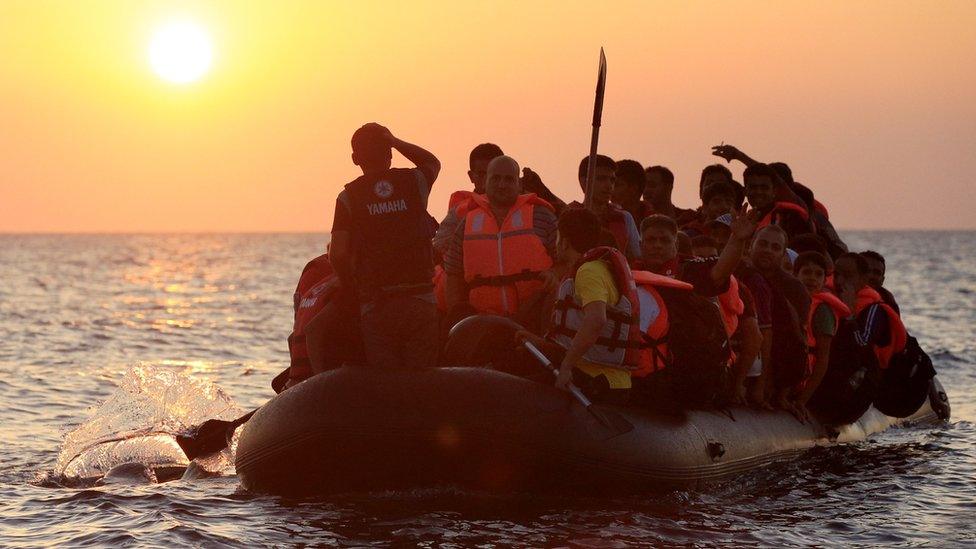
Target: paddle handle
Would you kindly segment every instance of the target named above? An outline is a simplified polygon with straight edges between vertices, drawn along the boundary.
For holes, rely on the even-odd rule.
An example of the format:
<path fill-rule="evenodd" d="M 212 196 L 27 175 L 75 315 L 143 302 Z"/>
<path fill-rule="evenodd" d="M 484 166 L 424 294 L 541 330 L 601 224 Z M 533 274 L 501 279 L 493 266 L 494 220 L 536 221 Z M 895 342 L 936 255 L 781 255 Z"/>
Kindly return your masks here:
<path fill-rule="evenodd" d="M 524 345 L 535 357 L 541 364 L 547 368 L 558 378 L 559 372 L 545 354 L 543 354 L 531 341 L 524 341 Z M 569 391 L 577 398 L 577 400 L 587 408 L 591 407 L 592 403 L 574 383 L 569 383 Z"/>

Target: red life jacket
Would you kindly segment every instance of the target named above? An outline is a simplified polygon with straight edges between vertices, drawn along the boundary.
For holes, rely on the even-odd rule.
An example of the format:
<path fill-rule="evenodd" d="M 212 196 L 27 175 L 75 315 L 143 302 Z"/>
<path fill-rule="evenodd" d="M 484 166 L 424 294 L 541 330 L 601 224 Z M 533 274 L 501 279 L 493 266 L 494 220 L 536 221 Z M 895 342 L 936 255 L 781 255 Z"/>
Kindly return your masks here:
<path fill-rule="evenodd" d="M 626 216 L 626 211 L 614 204 L 610 202 L 607 212 L 601 216 L 601 221 L 614 238 L 618 250 L 626 253 L 628 249 L 629 240 L 629 233 L 627 229 Z M 585 208 L 585 204 L 575 201 L 567 206 L 571 208 Z"/>
<path fill-rule="evenodd" d="M 293 331 L 288 338 L 288 342 L 290 357 L 289 378 L 295 381 L 304 380 L 312 374 L 306 342 L 305 328 L 334 297 L 339 290 L 339 281 L 328 259 L 329 255 L 325 254 L 314 259 L 308 263 L 302 273 L 294 296 L 295 310 Z"/>
<path fill-rule="evenodd" d="M 810 218 L 808 210 L 804 207 L 793 202 L 781 201 L 776 201 L 772 210 L 761 219 L 757 225 L 757 230 L 771 224 L 780 224 L 780 219 L 783 214 L 787 212 L 792 212 L 800 216 L 804 221 L 809 222 Z"/>
<path fill-rule="evenodd" d="M 606 227 L 613 236 L 617 244 L 619 250 L 626 253 L 628 249 L 630 237 L 627 227 L 625 211 L 614 204 L 610 204 L 606 216 Z"/>
<path fill-rule="evenodd" d="M 878 304 L 886 314 L 889 322 L 889 343 L 884 346 L 875 346 L 874 350 L 881 369 L 886 369 L 892 356 L 904 350 L 907 343 L 907 331 L 899 316 L 889 305 L 885 304 L 878 292 L 872 288 L 866 286 L 857 292 L 854 315 L 860 315 L 860 313 L 873 304 Z"/>
<path fill-rule="evenodd" d="M 818 200 L 814 199 L 814 209 L 820 212 L 825 218 L 829 220 L 829 212 L 826 206 Z"/>
<path fill-rule="evenodd" d="M 633 278 L 637 288 L 637 295 L 640 306 L 640 321 L 639 326 L 644 342 L 640 350 L 638 368 L 632 372 L 632 377 L 643 377 L 665 369 L 671 361 L 667 340 L 670 325 L 669 312 L 665 301 L 657 289 L 662 288 L 672 288 L 687 291 L 694 290 L 692 285 L 674 278 L 646 271 L 633 271 Z"/>
<path fill-rule="evenodd" d="M 557 299 L 552 312 L 550 339 L 567 350 L 581 325 L 584 317 L 582 304 L 575 294 L 575 273 L 583 263 L 600 260 L 606 263 L 613 277 L 620 296 L 616 304 L 607 303 L 607 320 L 595 344 L 582 357 L 591 363 L 631 371 L 639 368 L 643 340 L 641 332 L 640 300 L 634 279 L 625 257 L 618 250 L 608 247 L 597 247 L 584 254 L 573 270 L 573 274 L 563 280 L 557 293 Z"/>
<path fill-rule="evenodd" d="M 813 329 L 813 321 L 815 313 L 821 304 L 827 304 L 834 316 L 835 322 L 834 334 L 841 320 L 850 316 L 851 312 L 848 306 L 836 296 L 828 291 L 821 291 L 811 295 L 811 303 L 808 318 L 806 322 L 806 334 L 808 349 L 808 365 L 806 375 L 808 377 L 812 374 L 815 366 L 816 359 L 815 354 L 816 340 Z"/>
<path fill-rule="evenodd" d="M 543 289 L 543 282 L 538 278 L 541 273 L 551 268 L 552 260 L 542 241 L 533 229 L 534 210 L 538 207 L 554 210 L 547 202 L 531 193 L 519 196 L 500 226 L 494 216 L 487 198 L 481 195 L 474 195 L 468 200 L 464 220 L 463 253 L 464 277 L 469 289 L 468 301 L 478 312 L 511 316 L 518 312 L 520 306 Z"/>

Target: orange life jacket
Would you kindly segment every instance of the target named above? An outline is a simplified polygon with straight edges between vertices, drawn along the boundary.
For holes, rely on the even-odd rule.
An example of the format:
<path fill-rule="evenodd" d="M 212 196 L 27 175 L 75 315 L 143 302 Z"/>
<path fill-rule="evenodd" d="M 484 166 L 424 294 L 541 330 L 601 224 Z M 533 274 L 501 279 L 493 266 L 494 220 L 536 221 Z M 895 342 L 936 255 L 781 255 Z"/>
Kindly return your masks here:
<path fill-rule="evenodd" d="M 730 275 L 729 280 L 729 289 L 718 296 L 718 302 L 727 334 L 730 338 L 734 334 L 738 327 L 740 317 L 743 313 L 745 309 L 745 305 L 741 297 L 739 289 L 739 283 L 734 275 Z"/>
<path fill-rule="evenodd" d="M 816 340 L 813 329 L 813 318 L 820 304 L 827 304 L 834 316 L 835 322 L 835 332 L 840 323 L 841 319 L 847 318 L 851 313 L 849 307 L 835 295 L 828 291 L 821 291 L 811 295 L 811 303 L 806 324 L 806 334 L 808 350 L 808 357 L 807 378 L 811 375 L 815 366 L 816 359 L 815 354 Z"/>
<path fill-rule="evenodd" d="M 452 193 L 449 199 L 449 210 L 453 210 L 463 203 L 467 201 L 472 197 L 478 195 L 473 191 L 468 191 L 460 190 Z M 482 194 L 477 196 L 483 196 Z"/>
<path fill-rule="evenodd" d="M 620 295 L 617 304 L 607 304 L 607 320 L 595 344 L 582 357 L 592 363 L 632 371 L 639 369 L 641 349 L 644 344 L 641 329 L 640 300 L 634 278 L 626 259 L 618 250 L 608 247 L 597 247 L 584 254 L 571 275 L 563 280 L 557 292 L 557 299 L 552 312 L 550 339 L 568 350 L 584 318 L 582 304 L 575 294 L 575 273 L 582 264 L 597 260 L 606 261 Z"/>
<path fill-rule="evenodd" d="M 885 304 L 878 292 L 872 288 L 866 286 L 857 292 L 854 315 L 860 315 L 860 313 L 873 304 L 878 304 L 886 314 L 889 322 L 889 343 L 884 346 L 875 346 L 874 350 L 881 369 L 886 369 L 892 356 L 904 350 L 907 343 L 907 331 L 899 316 L 889 305 Z"/>
<path fill-rule="evenodd" d="M 760 220 L 757 225 L 757 230 L 771 224 L 780 224 L 780 219 L 783 214 L 787 212 L 793 212 L 800 216 L 804 221 L 809 222 L 810 218 L 808 210 L 803 206 L 793 202 L 781 201 L 777 201 L 774 205 L 773 209 Z"/>
<path fill-rule="evenodd" d="M 302 381 L 311 375 L 311 367 L 307 350 L 305 328 L 337 294 L 339 287 L 339 281 L 326 254 L 316 258 L 307 264 L 300 278 L 295 295 L 293 332 L 288 337 L 290 359 L 289 378 L 295 381 Z"/>
<path fill-rule="evenodd" d="M 481 195 L 472 195 L 466 205 L 464 221 L 463 251 L 464 277 L 469 289 L 468 301 L 479 312 L 509 316 L 516 314 L 520 305 L 542 290 L 544 284 L 539 278 L 539 274 L 551 268 L 553 262 L 542 241 L 533 229 L 534 208 L 541 207 L 554 211 L 547 202 L 531 193 L 519 196 L 499 228 L 487 198 Z"/>
<path fill-rule="evenodd" d="M 646 271 L 632 271 L 640 307 L 640 321 L 639 325 L 643 342 L 640 349 L 638 368 L 632 372 L 632 377 L 643 377 L 665 369 L 671 361 L 667 340 L 670 324 L 667 304 L 656 288 L 671 288 L 689 291 L 694 290 L 692 285 L 674 278 Z"/>

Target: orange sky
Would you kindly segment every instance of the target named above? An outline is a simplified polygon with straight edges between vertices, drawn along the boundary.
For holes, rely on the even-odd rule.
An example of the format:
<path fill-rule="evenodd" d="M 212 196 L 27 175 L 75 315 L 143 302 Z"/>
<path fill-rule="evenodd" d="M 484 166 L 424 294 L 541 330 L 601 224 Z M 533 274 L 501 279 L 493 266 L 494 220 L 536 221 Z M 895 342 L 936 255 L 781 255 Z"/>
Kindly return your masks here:
<path fill-rule="evenodd" d="M 830 208 L 836 225 L 843 228 L 976 228 L 976 176 L 976 2 L 803 2 L 667 3 L 523 2 L 306 2 L 268 1 L 184 2 L 3 0 L 0 4 L 0 232 L 103 231 L 328 231 L 337 189 L 359 174 L 349 160 L 349 135 L 362 123 L 375 120 L 436 153 L 444 165 L 430 204 L 435 217 L 444 214 L 449 191 L 467 187 L 467 153 L 477 142 L 492 141 L 535 170 L 564 198 L 577 198 L 576 165 L 587 148 L 598 47 L 605 46 L 610 66 L 600 152 L 671 167 L 677 176 L 675 199 L 679 205 L 694 206 L 700 169 L 713 161 L 708 148 L 724 140 L 761 159 L 786 161 Z M 174 16 L 192 17 L 212 34 L 215 52 L 213 71 L 198 83 L 181 86 L 164 83 L 150 70 L 145 51 L 154 27 Z"/>

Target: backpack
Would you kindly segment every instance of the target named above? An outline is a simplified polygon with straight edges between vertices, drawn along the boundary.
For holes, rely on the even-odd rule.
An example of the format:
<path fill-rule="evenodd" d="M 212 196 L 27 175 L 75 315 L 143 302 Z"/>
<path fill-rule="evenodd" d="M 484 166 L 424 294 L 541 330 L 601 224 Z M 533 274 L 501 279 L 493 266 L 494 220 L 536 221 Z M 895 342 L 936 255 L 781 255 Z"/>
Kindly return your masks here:
<path fill-rule="evenodd" d="M 724 403 L 729 393 L 731 376 L 729 366 L 731 354 L 729 342 L 719 308 L 714 302 L 694 292 L 670 288 L 657 288 L 667 307 L 670 324 L 666 338 L 669 357 L 668 367 L 661 372 L 667 377 L 672 398 L 683 408 L 699 408 Z"/>
<path fill-rule="evenodd" d="M 892 356 L 888 367 L 882 373 L 874 403 L 875 407 L 886 415 L 899 418 L 908 417 L 917 411 L 924 403 L 928 396 L 930 381 L 936 374 L 930 357 L 921 349 L 916 338 L 908 335 L 906 346 L 903 351 Z"/>

